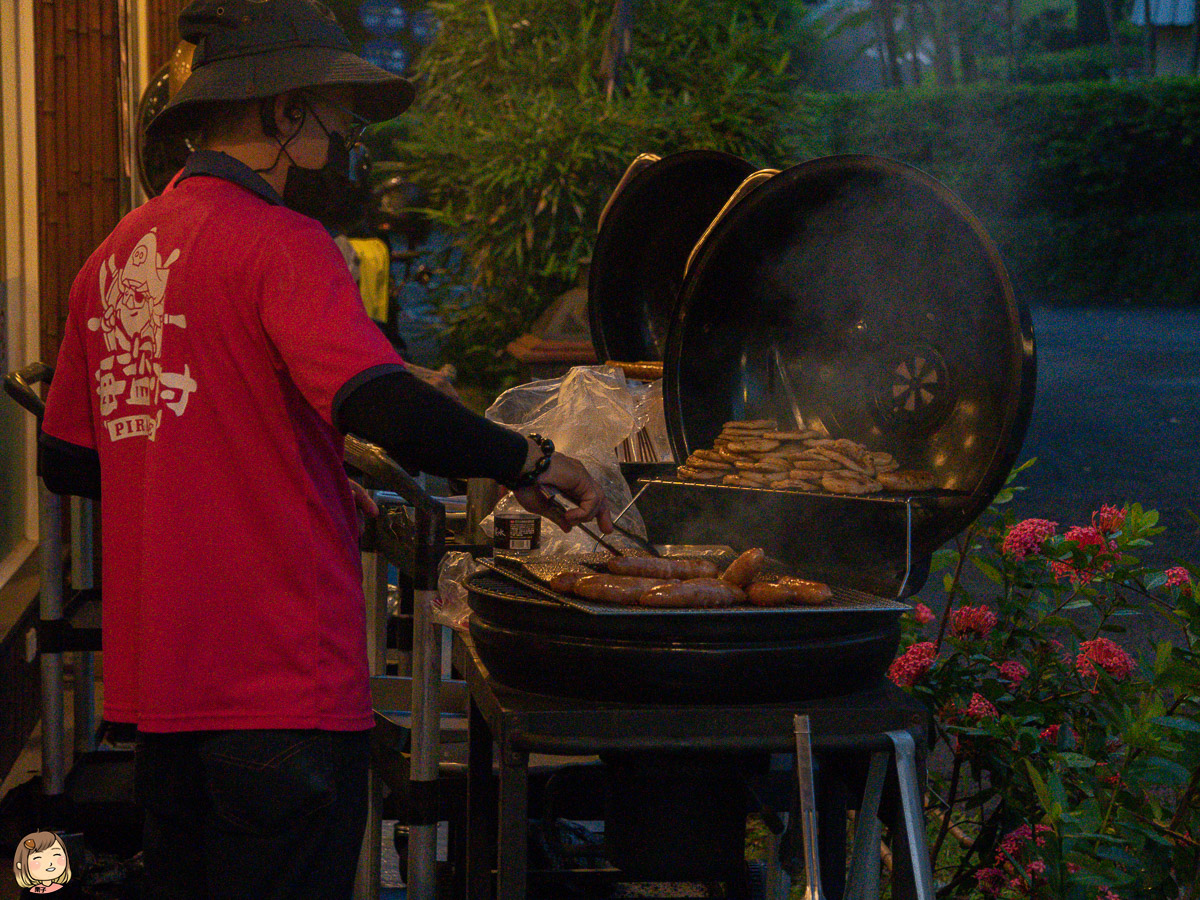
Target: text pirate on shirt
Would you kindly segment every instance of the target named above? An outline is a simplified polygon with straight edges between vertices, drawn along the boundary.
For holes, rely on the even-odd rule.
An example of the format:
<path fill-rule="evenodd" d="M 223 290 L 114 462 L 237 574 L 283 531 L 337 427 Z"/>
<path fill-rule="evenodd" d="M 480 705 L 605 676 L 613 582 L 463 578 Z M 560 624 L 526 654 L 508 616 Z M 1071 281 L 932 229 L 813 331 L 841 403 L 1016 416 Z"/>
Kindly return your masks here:
<path fill-rule="evenodd" d="M 612 529 L 602 493 L 582 465 L 542 442 L 491 424 L 413 376 L 366 313 L 338 248 L 317 218 L 348 177 L 347 134 L 361 118 L 375 122 L 399 115 L 412 99 L 412 85 L 357 58 L 332 14 L 311 0 L 198 0 L 179 18 L 182 37 L 196 45 L 191 75 L 150 127 L 163 133 L 189 131 L 198 149 L 162 195 L 129 213 L 89 259 L 76 280 L 41 435 L 40 470 L 51 490 L 100 497 L 102 510 L 106 719 L 138 726 L 137 786 L 147 814 L 144 854 L 148 897 L 348 897 L 364 823 L 370 706 L 354 495 L 342 467 L 342 435 L 350 431 L 381 445 L 402 464 L 442 476 L 494 478 L 511 486 L 524 506 L 568 526 L 597 516 L 604 532 Z M 551 485 L 579 504 L 565 516 L 548 506 L 535 484 Z"/>

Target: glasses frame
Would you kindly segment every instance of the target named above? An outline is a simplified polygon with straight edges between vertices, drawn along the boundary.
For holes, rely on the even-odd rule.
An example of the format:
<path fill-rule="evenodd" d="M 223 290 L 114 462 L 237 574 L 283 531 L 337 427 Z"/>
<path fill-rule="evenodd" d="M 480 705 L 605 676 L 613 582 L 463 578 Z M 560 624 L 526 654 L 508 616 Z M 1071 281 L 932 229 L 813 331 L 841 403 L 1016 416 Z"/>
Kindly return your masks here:
<path fill-rule="evenodd" d="M 357 145 L 362 143 L 362 136 L 368 126 L 375 124 L 348 107 L 320 94 L 310 91 L 304 91 L 300 94 L 310 105 L 310 110 L 313 104 L 318 102 L 341 114 L 350 122 L 342 134 L 348 148 L 352 148 Z M 316 110 L 312 109 L 313 114 L 322 128 L 328 130 Z"/>

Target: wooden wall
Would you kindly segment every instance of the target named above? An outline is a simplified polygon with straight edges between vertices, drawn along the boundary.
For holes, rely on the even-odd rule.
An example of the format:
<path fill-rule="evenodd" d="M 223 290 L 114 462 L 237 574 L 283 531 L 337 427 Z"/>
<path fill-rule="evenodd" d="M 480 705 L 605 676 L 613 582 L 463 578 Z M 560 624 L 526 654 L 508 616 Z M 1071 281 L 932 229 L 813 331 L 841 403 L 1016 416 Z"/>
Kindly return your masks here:
<path fill-rule="evenodd" d="M 189 0 L 146 0 L 148 24 L 148 37 L 149 69 L 151 76 L 168 61 L 180 39 L 178 29 L 178 16 Z"/>
<path fill-rule="evenodd" d="M 118 0 L 39 0 L 35 4 L 35 20 L 40 283 L 42 359 L 54 363 L 66 316 L 70 286 L 82 265 L 119 219 L 122 182 Z"/>
<path fill-rule="evenodd" d="M 168 60 L 178 41 L 177 18 L 188 0 L 35 0 L 35 39 L 37 50 L 38 166 L 41 332 L 42 358 L 49 363 L 55 360 L 67 312 L 70 286 L 83 263 L 120 219 L 124 177 L 121 149 L 122 135 L 119 14 L 122 3 L 131 13 L 142 3 L 147 13 L 148 71 L 152 75 Z"/>

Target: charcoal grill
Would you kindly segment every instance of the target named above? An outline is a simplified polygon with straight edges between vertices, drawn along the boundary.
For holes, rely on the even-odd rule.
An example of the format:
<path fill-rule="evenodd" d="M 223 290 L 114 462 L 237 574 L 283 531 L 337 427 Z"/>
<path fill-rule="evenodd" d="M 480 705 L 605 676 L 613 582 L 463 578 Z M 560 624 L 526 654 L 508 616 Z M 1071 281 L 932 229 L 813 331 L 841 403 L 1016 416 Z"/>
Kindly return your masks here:
<path fill-rule="evenodd" d="M 922 588 L 933 551 L 967 527 L 995 498 L 1016 460 L 1032 410 L 1035 376 L 1035 342 L 1027 308 L 1014 295 L 995 246 L 966 206 L 942 185 L 912 167 L 872 156 L 843 156 L 814 160 L 775 174 L 742 166 L 744 189 L 723 185 L 724 204 L 686 255 L 669 235 L 673 204 L 663 196 L 664 172 L 687 167 L 639 162 L 607 208 L 592 265 L 589 301 L 601 359 L 630 354 L 610 351 L 616 335 L 633 336 L 628 346 L 648 359 L 663 358 L 666 420 L 676 460 L 712 443 L 728 420 L 776 418 L 781 429 L 814 428 L 894 455 L 902 467 L 933 472 L 934 489 L 858 496 L 683 482 L 670 466 L 646 479 L 638 504 L 652 541 L 661 544 L 729 544 L 739 550 L 758 545 L 802 576 L 830 583 L 837 597 L 872 609 L 868 616 L 729 609 L 669 613 L 662 610 L 587 611 L 495 571 L 476 575 L 468 582 L 472 641 L 493 679 L 520 690 L 555 696 L 673 707 L 726 702 L 769 703 L 847 697 L 880 679 L 897 650 L 902 600 Z M 658 772 L 662 761 L 650 753 L 634 765 Z M 729 761 L 712 759 L 712 783 Z M 663 308 L 669 308 L 666 342 L 661 341 Z M 623 808 L 646 807 L 636 797 Z"/>
<path fill-rule="evenodd" d="M 677 459 L 714 442 L 726 420 L 776 418 L 781 428 L 815 428 L 895 455 L 901 466 L 933 472 L 935 489 L 856 496 L 682 482 L 668 472 L 647 479 L 638 504 L 655 543 L 760 546 L 802 576 L 819 580 L 874 606 L 870 617 L 805 616 L 797 611 L 707 610 L 675 615 L 662 610 L 588 611 L 489 573 L 469 583 L 476 646 L 493 674 L 524 690 L 665 702 L 803 698 L 851 691 L 883 673 L 895 653 L 902 603 L 925 583 L 931 553 L 969 524 L 995 498 L 1015 460 L 1031 413 L 1035 375 L 1034 342 L 1028 310 L 1014 295 L 995 247 L 972 212 L 944 186 L 912 167 L 872 156 L 841 156 L 814 160 L 774 174 L 722 154 L 690 154 L 636 160 L 605 209 L 591 273 L 591 311 L 604 359 L 619 337 L 635 336 L 626 347 L 664 358 L 664 403 L 671 443 Z M 657 334 L 665 305 L 671 308 L 666 344 L 646 338 Z M 645 264 L 662 244 L 659 266 Z"/>

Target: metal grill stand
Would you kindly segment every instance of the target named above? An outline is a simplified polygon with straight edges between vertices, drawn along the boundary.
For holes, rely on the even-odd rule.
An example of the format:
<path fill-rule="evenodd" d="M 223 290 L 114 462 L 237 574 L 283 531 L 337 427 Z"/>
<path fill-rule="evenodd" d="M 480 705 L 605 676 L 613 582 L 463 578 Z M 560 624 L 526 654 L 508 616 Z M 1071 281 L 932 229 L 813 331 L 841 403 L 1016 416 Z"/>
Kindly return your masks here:
<path fill-rule="evenodd" d="M 62 537 L 64 498 L 51 492 L 39 480 L 39 554 L 40 574 L 38 639 L 42 734 L 42 793 L 51 803 L 63 797 L 67 787 L 67 774 L 76 760 L 96 749 L 97 722 L 95 708 L 93 652 L 100 650 L 99 628 L 74 628 L 68 618 L 68 607 L 75 608 L 83 604 L 99 607 L 99 593 L 96 589 L 92 553 L 94 514 L 92 501 L 76 497 L 70 499 L 72 515 L 71 568 L 70 582 L 74 589 L 69 603 L 65 591 L 64 548 Z M 46 406 L 36 387 L 50 384 L 54 369 L 39 362 L 5 376 L 5 390 L 14 400 L 40 422 Z M 70 756 L 66 744 L 63 653 L 75 652 L 74 691 L 74 747 Z"/>
<path fill-rule="evenodd" d="M 532 752 L 567 755 L 630 751 L 794 752 L 794 716 L 807 715 L 811 723 L 811 744 L 815 754 L 872 752 L 874 772 L 883 773 L 888 757 L 894 753 L 904 794 L 902 824 L 892 834 L 908 833 L 907 842 L 895 841 L 897 862 L 913 856 L 916 879 L 893 879 L 893 896 L 899 900 L 932 898 L 923 833 L 916 760 L 927 733 L 927 712 L 921 704 L 883 679 L 869 690 L 839 697 L 784 704 L 688 705 L 653 706 L 577 700 L 516 691 L 494 681 L 469 639 L 456 635 L 456 660 L 465 674 L 470 695 L 468 801 L 467 897 L 491 898 L 494 874 L 497 900 L 518 900 L 525 896 L 529 757 Z M 854 855 L 856 898 L 878 896 L 878 828 L 874 829 L 874 889 L 869 880 L 872 862 L 868 847 Z M 864 799 L 864 807 L 878 810 L 883 780 L 881 773 Z M 493 785 L 493 741 L 498 747 L 499 784 Z M 871 839 L 863 827 L 861 842 Z"/>
<path fill-rule="evenodd" d="M 431 612 L 437 593 L 438 564 L 444 552 L 445 512 L 443 505 L 428 494 L 380 448 L 350 435 L 345 439 L 345 463 L 369 477 L 378 487 L 398 495 L 411 510 L 396 510 L 387 516 L 388 527 L 375 527 L 375 552 L 382 556 L 364 567 L 367 585 L 369 645 L 373 695 L 376 707 L 411 710 L 411 758 L 407 815 L 409 831 L 408 848 L 407 895 L 410 900 L 433 900 L 437 895 L 438 778 L 440 757 L 441 665 L 441 627 L 432 621 Z M 386 559 L 410 576 L 414 585 L 412 678 L 386 676 L 384 650 L 387 626 Z M 367 826 L 355 897 L 377 897 L 379 885 L 381 782 L 373 773 Z"/>

